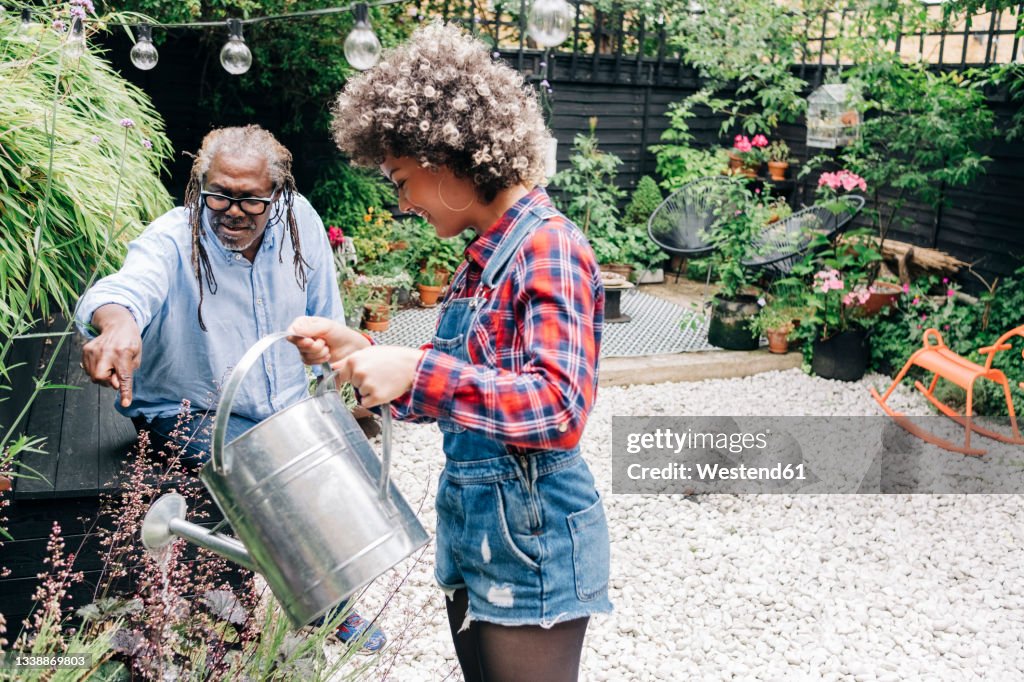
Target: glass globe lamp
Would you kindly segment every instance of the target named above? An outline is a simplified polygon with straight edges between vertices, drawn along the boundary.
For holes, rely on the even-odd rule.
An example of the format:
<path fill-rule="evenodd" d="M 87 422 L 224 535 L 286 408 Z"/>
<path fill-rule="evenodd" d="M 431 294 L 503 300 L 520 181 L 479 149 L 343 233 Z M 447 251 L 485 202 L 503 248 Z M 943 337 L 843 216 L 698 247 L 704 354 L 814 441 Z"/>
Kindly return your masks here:
<path fill-rule="evenodd" d="M 245 73 L 250 69 L 252 62 L 252 54 L 245 42 L 242 32 L 242 23 L 237 19 L 228 19 L 229 39 L 222 48 L 220 54 L 220 62 L 225 71 L 233 75 L 240 75 Z"/>
<path fill-rule="evenodd" d="M 368 7 L 365 3 L 358 3 L 354 8 L 355 20 L 355 25 L 344 42 L 344 52 L 346 59 L 352 67 L 361 71 L 369 70 L 378 62 L 381 51 L 381 45 L 370 25 Z"/>
<path fill-rule="evenodd" d="M 159 58 L 158 52 L 156 47 L 152 41 L 152 35 L 151 26 L 147 24 L 142 24 L 137 27 L 137 41 L 130 52 L 130 58 L 134 66 L 139 69 L 145 71 L 150 70 L 156 66 Z"/>
<path fill-rule="evenodd" d="M 540 46 L 544 48 L 556 47 L 566 40 L 572 27 L 573 14 L 572 8 L 566 0 L 535 0 L 532 5 L 528 14 L 527 27 L 529 36 Z"/>

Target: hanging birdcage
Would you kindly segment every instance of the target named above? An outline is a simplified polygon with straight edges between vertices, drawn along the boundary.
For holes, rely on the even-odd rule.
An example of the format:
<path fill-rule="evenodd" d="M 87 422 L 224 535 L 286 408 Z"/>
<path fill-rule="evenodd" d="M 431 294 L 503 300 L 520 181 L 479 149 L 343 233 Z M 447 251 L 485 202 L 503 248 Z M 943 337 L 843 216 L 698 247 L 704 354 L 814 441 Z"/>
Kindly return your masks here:
<path fill-rule="evenodd" d="M 858 138 L 861 121 L 860 113 L 853 104 L 852 89 L 847 84 L 827 84 L 817 88 L 808 96 L 807 121 L 807 146 L 830 149 L 847 145 Z"/>

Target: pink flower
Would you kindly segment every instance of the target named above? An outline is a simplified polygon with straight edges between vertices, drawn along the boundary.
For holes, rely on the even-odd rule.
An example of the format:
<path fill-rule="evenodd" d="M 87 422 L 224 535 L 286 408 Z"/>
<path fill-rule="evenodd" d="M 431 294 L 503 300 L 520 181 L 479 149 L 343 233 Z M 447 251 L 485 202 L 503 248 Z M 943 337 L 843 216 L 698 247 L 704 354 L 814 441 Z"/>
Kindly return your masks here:
<path fill-rule="evenodd" d="M 915 297 L 912 302 L 912 305 L 916 306 L 917 305 L 918 305 L 920 301 L 919 297 Z"/>
<path fill-rule="evenodd" d="M 943 330 L 945 331 L 949 331 L 950 329 L 950 325 L 948 324 L 944 324 L 943 326 Z"/>
<path fill-rule="evenodd" d="M 756 134 L 751 141 L 751 146 L 758 148 L 762 148 L 768 146 L 768 141 L 766 137 L 762 134 Z"/>
<path fill-rule="evenodd" d="M 947 290 L 946 295 L 948 297 L 952 297 L 955 295 L 955 291 L 951 288 Z"/>
<path fill-rule="evenodd" d="M 751 141 L 744 135 L 737 135 L 734 139 L 734 148 L 738 151 L 742 153 L 750 152 L 752 149 Z"/>
<path fill-rule="evenodd" d="M 941 281 L 942 281 L 942 284 L 948 284 L 949 280 L 947 277 L 943 277 Z"/>
<path fill-rule="evenodd" d="M 908 283 L 903 283 L 902 288 L 903 293 L 909 293 L 910 288 Z"/>
<path fill-rule="evenodd" d="M 332 247 L 338 247 L 344 244 L 344 235 L 342 230 L 338 227 L 333 225 L 329 227 L 328 233 L 329 241 Z"/>

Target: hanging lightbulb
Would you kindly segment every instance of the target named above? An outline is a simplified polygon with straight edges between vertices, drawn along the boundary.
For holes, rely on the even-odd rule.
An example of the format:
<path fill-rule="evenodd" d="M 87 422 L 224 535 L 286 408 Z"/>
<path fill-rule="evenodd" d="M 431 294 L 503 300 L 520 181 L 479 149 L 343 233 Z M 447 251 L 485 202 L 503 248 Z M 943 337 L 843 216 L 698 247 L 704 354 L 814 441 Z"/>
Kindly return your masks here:
<path fill-rule="evenodd" d="M 370 69 L 378 62 L 381 51 L 381 45 L 370 25 L 368 7 L 366 3 L 357 3 L 354 8 L 355 24 L 344 43 L 344 52 L 346 59 L 352 67 L 362 71 Z"/>
<path fill-rule="evenodd" d="M 137 37 L 137 41 L 130 52 L 130 58 L 134 66 L 139 69 L 145 71 L 150 70 L 156 66 L 159 58 L 158 51 L 152 41 L 152 27 L 148 24 L 141 24 L 136 27 Z"/>
<path fill-rule="evenodd" d="M 63 53 L 65 57 L 71 60 L 78 59 L 85 53 L 86 47 L 85 38 L 82 20 L 80 17 L 75 17 L 70 31 L 63 46 Z"/>
<path fill-rule="evenodd" d="M 20 24 L 15 38 L 20 41 L 27 41 L 31 39 L 34 28 L 34 25 L 32 21 L 32 12 L 28 9 L 22 9 L 20 17 Z"/>
<path fill-rule="evenodd" d="M 242 25 L 239 19 L 228 19 L 229 37 L 220 53 L 220 61 L 223 68 L 232 75 L 241 75 L 248 71 L 252 63 L 252 54 L 245 42 L 242 32 Z"/>
<path fill-rule="evenodd" d="M 540 46 L 546 48 L 555 47 L 565 41 L 571 29 L 573 16 L 572 9 L 567 0 L 535 0 L 529 12 L 527 26 L 530 37 Z"/>

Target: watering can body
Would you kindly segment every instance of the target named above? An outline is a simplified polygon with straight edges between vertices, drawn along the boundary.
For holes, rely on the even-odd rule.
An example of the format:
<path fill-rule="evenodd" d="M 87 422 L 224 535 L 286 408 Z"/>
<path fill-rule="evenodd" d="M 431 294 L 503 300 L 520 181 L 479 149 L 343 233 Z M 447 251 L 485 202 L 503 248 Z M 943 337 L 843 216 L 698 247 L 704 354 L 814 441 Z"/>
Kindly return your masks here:
<path fill-rule="evenodd" d="M 282 410 L 226 445 L 223 441 L 231 398 L 247 371 L 267 347 L 285 335 L 268 335 L 245 353 L 222 392 L 214 430 L 212 458 L 198 474 L 243 546 L 227 553 L 220 548 L 229 538 L 216 537 L 216 544 L 177 530 L 188 522 L 175 521 L 170 530 L 261 572 L 293 625 L 305 625 L 337 606 L 340 602 L 428 542 L 427 533 L 390 479 L 390 416 L 384 407 L 384 459 L 379 459 L 336 390 L 323 390 L 334 381 L 326 377 L 315 395 Z"/>

